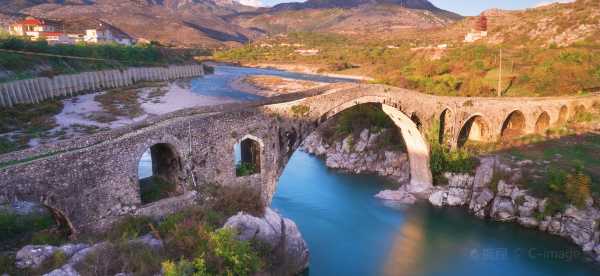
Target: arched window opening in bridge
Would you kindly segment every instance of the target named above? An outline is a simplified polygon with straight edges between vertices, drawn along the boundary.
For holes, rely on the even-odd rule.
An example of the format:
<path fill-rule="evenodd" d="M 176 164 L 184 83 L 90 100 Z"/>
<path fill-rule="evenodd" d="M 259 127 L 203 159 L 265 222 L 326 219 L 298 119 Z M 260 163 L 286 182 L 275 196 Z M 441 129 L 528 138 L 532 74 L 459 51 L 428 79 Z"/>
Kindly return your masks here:
<path fill-rule="evenodd" d="M 487 142 L 488 135 L 489 129 L 482 116 L 477 115 L 470 118 L 463 126 L 459 134 L 457 147 L 461 148 L 472 143 L 480 143 Z"/>
<path fill-rule="evenodd" d="M 522 136 L 525 132 L 525 121 L 526 123 L 525 117 L 522 112 L 517 110 L 510 113 L 504 122 L 502 126 L 501 132 L 501 136 L 502 140 L 508 140 Z"/>
<path fill-rule="evenodd" d="M 568 110 L 567 106 L 562 106 L 560 109 L 559 113 L 558 122 L 559 125 L 565 124 L 568 120 Z"/>
<path fill-rule="evenodd" d="M 245 176 L 257 174 L 261 172 L 261 147 L 260 143 L 256 140 L 251 138 L 244 138 L 240 143 L 236 144 L 234 150 L 235 158 L 236 176 L 240 177 Z"/>
<path fill-rule="evenodd" d="M 449 143 L 449 139 L 450 141 L 452 136 L 451 130 L 452 124 L 452 113 L 449 109 L 445 109 L 441 114 L 439 120 L 439 142 L 441 145 L 445 145 Z"/>
<path fill-rule="evenodd" d="M 180 160 L 174 149 L 170 145 L 161 143 L 162 144 L 155 144 L 145 151 L 139 161 L 138 168 L 138 178 L 140 191 L 140 195 L 142 204 L 146 204 L 177 195 L 179 191 L 178 185 L 181 174 L 181 165 Z"/>
<path fill-rule="evenodd" d="M 550 117 L 548 113 L 547 112 L 543 112 L 538 118 L 536 122 L 535 129 L 536 133 L 541 135 L 545 135 L 550 125 Z"/>

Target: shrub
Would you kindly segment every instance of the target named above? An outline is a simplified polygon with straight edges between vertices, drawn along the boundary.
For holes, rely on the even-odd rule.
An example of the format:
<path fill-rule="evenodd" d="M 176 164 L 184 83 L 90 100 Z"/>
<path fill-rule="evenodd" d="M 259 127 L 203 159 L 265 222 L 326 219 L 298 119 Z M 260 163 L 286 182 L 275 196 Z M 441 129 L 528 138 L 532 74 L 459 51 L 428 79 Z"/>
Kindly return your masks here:
<path fill-rule="evenodd" d="M 257 173 L 257 169 L 255 165 L 253 163 L 249 162 L 241 162 L 236 165 L 236 176 L 239 177 L 248 176 Z"/>
<path fill-rule="evenodd" d="M 119 220 L 107 233 L 107 239 L 114 241 L 123 241 L 127 240 L 134 239 L 142 235 L 151 231 L 153 222 L 150 218 L 146 217 L 132 216 L 128 216 Z"/>
<path fill-rule="evenodd" d="M 574 205 L 579 208 L 584 208 L 586 204 L 586 200 L 591 196 L 591 178 L 584 173 L 582 168 L 578 167 L 575 171 L 567 176 L 565 180 L 564 189 L 565 195 L 569 201 Z"/>
<path fill-rule="evenodd" d="M 291 109 L 295 117 L 303 117 L 307 115 L 310 111 L 310 107 L 305 105 L 293 105 Z"/>
<path fill-rule="evenodd" d="M 471 173 L 476 166 L 478 162 L 469 151 L 462 149 L 450 149 L 439 143 L 439 130 L 440 126 L 439 122 L 435 122 L 430 130 L 427 134 L 431 149 L 430 156 L 430 167 L 434 178 L 439 179 L 444 172 L 461 173 Z"/>
<path fill-rule="evenodd" d="M 33 214 L 27 215 L 19 215 L 3 211 L 0 211 L 0 241 L 4 242 L 8 242 L 19 236 L 28 234 L 45 229 L 49 229 L 56 224 L 50 215 Z"/>
<path fill-rule="evenodd" d="M 146 245 L 140 243 L 126 242 L 121 242 L 114 244 L 108 244 L 87 255 L 84 260 L 76 265 L 75 268 L 81 275 L 95 275 L 99 276 L 108 275 L 115 275 L 122 272 L 129 273 L 133 275 L 155 275 L 160 272 L 162 257 L 159 252 Z"/>
<path fill-rule="evenodd" d="M 207 245 L 206 250 L 197 252 L 197 255 L 190 261 L 182 258 L 179 262 L 167 261 L 162 263 L 162 267 L 166 276 L 171 275 L 233 275 L 240 276 L 251 275 L 261 269 L 264 265 L 261 259 L 249 241 L 240 241 L 236 239 L 236 233 L 230 229 L 223 228 L 212 232 L 207 232 Z"/>
<path fill-rule="evenodd" d="M 145 204 L 157 201 L 161 199 L 167 198 L 172 196 L 176 193 L 177 185 L 164 180 L 163 178 L 155 176 L 151 176 L 140 180 L 140 191 L 142 204 Z"/>
<path fill-rule="evenodd" d="M 229 185 L 207 184 L 202 186 L 199 192 L 203 197 L 202 201 L 205 209 L 212 210 L 220 213 L 225 217 L 229 217 L 234 215 L 241 211 L 255 216 L 260 217 L 264 215 L 265 207 L 264 201 L 262 197 L 260 189 L 244 185 Z"/>

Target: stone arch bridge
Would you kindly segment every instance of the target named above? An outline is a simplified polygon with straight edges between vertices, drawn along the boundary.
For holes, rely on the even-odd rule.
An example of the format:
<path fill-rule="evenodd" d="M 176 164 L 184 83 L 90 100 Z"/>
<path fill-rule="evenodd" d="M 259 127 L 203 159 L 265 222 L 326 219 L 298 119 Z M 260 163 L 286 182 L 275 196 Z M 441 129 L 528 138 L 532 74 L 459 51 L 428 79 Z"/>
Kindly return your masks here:
<path fill-rule="evenodd" d="M 432 187 L 432 178 L 429 166 L 429 146 L 423 134 L 437 122 L 441 122 L 439 138 L 450 146 L 458 147 L 468 139 L 490 141 L 501 139 L 504 135 L 536 133 L 562 123 L 579 112 L 599 107 L 600 96 L 549 98 L 472 98 L 431 96 L 408 90 L 379 85 L 335 84 L 324 88 L 271 98 L 257 102 L 204 107 L 179 111 L 119 129 L 0 156 L 0 202 L 19 200 L 42 202 L 69 219 L 75 228 L 89 230 L 101 229 L 120 216 L 128 214 L 152 214 L 171 211 L 195 197 L 194 188 L 203 183 L 219 183 L 223 185 L 250 185 L 260 190 L 266 204 L 271 201 L 278 179 L 290 157 L 308 135 L 328 119 L 342 111 L 358 104 L 371 103 L 381 104 L 382 108 L 399 127 L 407 146 L 411 171 L 409 190 L 416 193 L 425 193 Z M 153 172 L 165 175 L 177 184 L 180 195 L 145 205 L 141 203 L 138 179 L 138 163 L 143 153 L 150 148 L 158 158 Z M 255 141 L 252 154 L 259 172 L 246 176 L 237 176 L 233 146 L 246 138 Z"/>

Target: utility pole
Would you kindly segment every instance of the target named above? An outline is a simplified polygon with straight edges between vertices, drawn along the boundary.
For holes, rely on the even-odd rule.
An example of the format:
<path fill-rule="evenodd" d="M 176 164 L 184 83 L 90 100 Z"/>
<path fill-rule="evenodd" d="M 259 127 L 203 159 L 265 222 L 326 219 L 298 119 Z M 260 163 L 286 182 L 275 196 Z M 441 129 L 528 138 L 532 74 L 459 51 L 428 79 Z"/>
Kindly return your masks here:
<path fill-rule="evenodd" d="M 498 97 L 501 97 L 502 95 L 502 89 L 501 91 L 502 85 L 502 47 L 500 50 L 499 71 L 498 84 L 498 88 L 497 93 Z"/>

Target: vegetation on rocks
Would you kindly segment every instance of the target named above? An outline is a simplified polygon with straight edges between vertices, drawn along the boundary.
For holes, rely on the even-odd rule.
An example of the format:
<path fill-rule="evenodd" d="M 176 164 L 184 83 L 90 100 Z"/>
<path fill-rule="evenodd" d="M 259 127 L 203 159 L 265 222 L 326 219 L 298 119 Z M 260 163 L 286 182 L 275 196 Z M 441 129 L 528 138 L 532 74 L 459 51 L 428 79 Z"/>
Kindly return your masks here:
<path fill-rule="evenodd" d="M 436 121 L 430 129 L 427 135 L 430 147 L 430 167 L 434 180 L 434 184 L 438 185 L 446 183 L 446 181 L 443 176 L 443 173 L 447 172 L 456 173 L 472 173 L 478 164 L 478 162 L 473 153 L 465 149 L 452 149 L 447 146 L 440 143 L 439 135 L 440 131 L 439 130 L 440 126 L 439 121 Z"/>
<path fill-rule="evenodd" d="M 94 243 L 106 241 L 74 267 L 82 275 L 113 275 L 124 272 L 134 275 L 155 275 L 162 270 L 167 275 L 251 275 L 262 270 L 269 269 L 270 261 L 265 245 L 258 241 L 239 241 L 234 230 L 221 228 L 227 219 L 241 211 L 257 216 L 264 215 L 265 207 L 262 203 L 260 192 L 247 186 L 231 187 L 205 183 L 199 191 L 201 197 L 195 205 L 184 210 L 167 216 L 159 220 L 143 217 L 128 216 L 123 218 L 107 231 L 99 235 L 83 235 L 73 242 Z M 19 270 L 14 267 L 14 255 L 2 253 L 0 257 L 0 272 L 8 272 L 13 275 L 46 273 L 61 266 L 67 261 L 64 255 L 54 254 L 41 268 L 34 270 Z M 45 228 L 53 221 L 33 219 L 16 223 L 14 218 L 0 215 L 1 238 L 11 238 L 26 231 L 34 231 L 31 226 L 38 225 Z M 133 241 L 148 234 L 162 242 L 162 246 L 158 248 L 151 245 Z M 15 246 L 16 249 L 25 244 L 59 244 L 45 240 L 29 239 Z"/>

